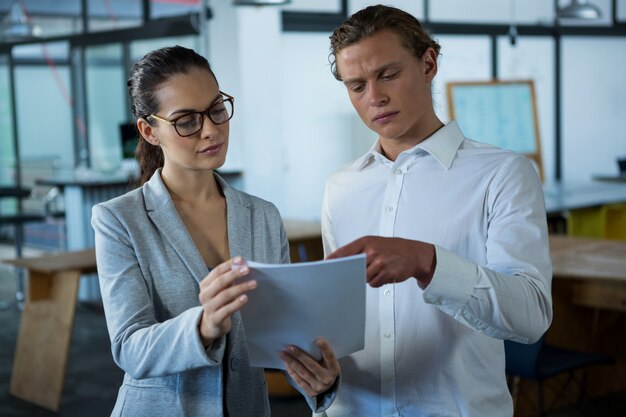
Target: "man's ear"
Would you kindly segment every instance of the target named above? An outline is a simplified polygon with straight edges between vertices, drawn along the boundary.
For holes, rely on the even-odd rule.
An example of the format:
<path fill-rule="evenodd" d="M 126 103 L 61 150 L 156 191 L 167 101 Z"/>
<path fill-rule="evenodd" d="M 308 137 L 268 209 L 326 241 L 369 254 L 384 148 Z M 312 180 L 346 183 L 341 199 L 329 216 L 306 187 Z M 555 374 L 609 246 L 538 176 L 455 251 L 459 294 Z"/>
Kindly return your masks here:
<path fill-rule="evenodd" d="M 154 128 L 143 118 L 139 118 L 137 121 L 137 129 L 140 134 L 146 141 L 155 146 L 159 146 L 159 141 L 154 134 Z"/>
<path fill-rule="evenodd" d="M 437 54 L 433 48 L 429 47 L 422 56 L 423 69 L 426 81 L 430 83 L 438 72 Z"/>

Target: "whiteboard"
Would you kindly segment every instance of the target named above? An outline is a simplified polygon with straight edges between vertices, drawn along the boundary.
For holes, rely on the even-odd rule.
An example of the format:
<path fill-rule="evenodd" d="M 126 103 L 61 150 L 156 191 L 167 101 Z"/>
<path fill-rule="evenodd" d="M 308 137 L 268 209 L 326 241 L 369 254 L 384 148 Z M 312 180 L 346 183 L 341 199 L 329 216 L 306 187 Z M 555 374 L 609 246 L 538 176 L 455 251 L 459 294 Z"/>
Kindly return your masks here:
<path fill-rule="evenodd" d="M 448 100 L 451 118 L 455 119 L 466 137 L 479 141 L 495 145 L 499 147 L 523 154 L 535 161 L 540 175 L 543 180 L 540 142 L 533 81 L 529 80 L 521 81 L 460 82 L 449 82 L 447 86 Z"/>

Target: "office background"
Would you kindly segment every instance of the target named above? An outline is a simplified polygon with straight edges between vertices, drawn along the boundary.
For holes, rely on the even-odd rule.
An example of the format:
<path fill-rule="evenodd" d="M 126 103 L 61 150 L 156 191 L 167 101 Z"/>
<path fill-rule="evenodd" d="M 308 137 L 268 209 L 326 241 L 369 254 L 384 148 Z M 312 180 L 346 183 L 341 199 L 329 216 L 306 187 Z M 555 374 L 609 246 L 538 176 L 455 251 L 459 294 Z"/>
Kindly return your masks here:
<path fill-rule="evenodd" d="M 364 153 L 376 139 L 355 114 L 343 85 L 332 77 L 328 60 L 330 32 L 351 13 L 374 2 L 359 0 L 293 0 L 285 6 L 235 6 L 236 0 L 0 0 L 0 187 L 34 187 L 34 197 L 23 201 L 25 211 L 40 210 L 50 187 L 40 183 L 62 174 L 93 181 L 118 175 L 130 166 L 123 159 L 120 125 L 132 122 L 125 86 L 131 64 L 153 49 L 177 43 L 195 49 L 208 56 L 223 90 L 235 97 L 235 116 L 232 121 L 229 155 L 224 169 L 241 189 L 274 202 L 286 219 L 312 220 L 314 233 L 291 240 L 319 240 L 319 216 L 324 184 L 329 174 Z M 396 0 L 384 2 L 407 10 L 423 21 L 442 45 L 439 72 L 433 84 L 433 101 L 438 116 L 446 122 L 450 119 L 445 84 L 453 81 L 534 80 L 545 183 L 589 184 L 593 175 L 617 175 L 616 158 L 626 156 L 626 0 L 592 0 L 603 16 L 591 21 L 556 19 L 556 10 L 571 0 Z M 115 394 L 120 372 L 111 362 L 101 311 L 89 309 L 92 293 L 81 294 L 86 289 L 98 290 L 94 276 L 81 278 L 77 318 L 61 411 L 71 415 L 100 397 L 105 412 Z M 107 196 L 82 185 L 70 186 L 65 181 L 65 197 L 54 200 L 61 215 L 57 221 L 47 213 L 45 224 L 25 224 L 25 254 L 35 254 L 32 249 L 59 251 L 91 247 L 88 219 L 90 203 Z M 557 307 L 562 314 L 554 336 L 586 349 L 592 320 L 603 323 L 597 335 L 611 333 L 623 323 L 623 298 L 602 297 L 614 300 L 614 311 L 574 309 L 568 299 Z M 0 319 L 10 324 L 5 327 L 2 357 L 12 357 L 21 311 L 14 307 L 14 277 L 25 271 L 11 270 L 0 269 L 0 298 L 12 308 L 0 309 Z M 613 386 L 626 387 L 625 380 L 613 377 L 626 367 L 619 332 L 615 342 L 599 344 L 603 351 L 618 357 L 617 365 L 604 373 L 591 374 L 592 394 L 609 392 Z M 81 363 L 97 356 L 106 392 L 94 385 L 89 394 L 79 386 Z M 617 197 L 564 202 L 545 194 L 554 213 L 591 205 L 626 201 L 624 189 Z M 4 258 L 14 257 L 14 226 L 3 224 L 0 230 Z M 12 398 L 1 406 L 30 415 L 34 407 Z M 19 203 L 10 199 L 1 199 L 0 214 L 13 213 Z M 0 388 L 9 382 L 9 363 L 0 368 Z M 82 216 L 69 215 L 70 192 Z M 42 38 L 17 39 L 10 36 L 22 30 Z M 555 280 L 564 290 L 569 298 L 569 281 Z M 120 192 L 126 182 L 108 187 L 109 192 Z M 296 415 L 288 405 L 284 414 L 275 415 Z M 616 400 L 623 411 L 623 395 Z"/>
<path fill-rule="evenodd" d="M 151 49 L 177 43 L 202 51 L 209 59 L 223 89 L 236 97 L 236 113 L 231 125 L 231 144 L 225 169 L 242 172 L 240 185 L 244 190 L 275 202 L 286 218 L 318 219 L 325 178 L 334 170 L 362 154 L 375 139 L 354 113 L 343 86 L 331 76 L 328 60 L 330 29 L 348 14 L 376 1 L 294 0 L 287 6 L 234 6 L 232 1 L 210 1 L 207 23 L 186 14 L 203 15 L 202 1 L 149 1 L 150 21 L 146 22 L 148 30 L 142 32 L 142 1 L 68 0 L 64 1 L 22 0 L 23 9 L 44 36 L 53 36 L 54 43 L 1 41 L 0 46 L 0 184 L 14 184 L 17 172 L 25 183 L 51 165 L 57 170 L 85 166 L 97 171 L 118 171 L 122 158 L 119 124 L 130 120 L 125 86 L 129 65 Z M 439 73 L 433 85 L 433 100 L 440 119 L 449 121 L 444 85 L 449 81 L 504 79 L 531 79 L 535 80 L 542 152 L 546 181 L 586 182 L 595 174 L 617 174 L 616 156 L 626 156 L 626 0 L 595 0 L 603 18 L 590 22 L 555 20 L 555 4 L 567 2 L 499 0 L 406 0 L 389 2 L 425 20 L 442 47 Z M 1 0 L 0 17 L 11 9 L 14 0 Z M 148 39 L 164 28 L 178 36 Z M 519 33 L 513 46 L 508 31 L 513 23 Z M 87 30 L 83 32 L 81 4 L 86 4 Z M 177 24 L 164 25 L 168 19 Z"/>

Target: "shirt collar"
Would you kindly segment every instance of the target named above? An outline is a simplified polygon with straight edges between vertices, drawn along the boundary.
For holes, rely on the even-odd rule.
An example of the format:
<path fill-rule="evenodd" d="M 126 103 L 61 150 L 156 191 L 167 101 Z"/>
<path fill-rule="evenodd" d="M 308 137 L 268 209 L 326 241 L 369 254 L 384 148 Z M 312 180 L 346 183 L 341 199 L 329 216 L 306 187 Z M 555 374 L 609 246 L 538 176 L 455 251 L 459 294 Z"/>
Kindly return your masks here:
<path fill-rule="evenodd" d="M 458 126 L 457 122 L 453 120 L 426 139 L 412 148 L 404 151 L 400 154 L 416 154 L 421 150 L 425 151 L 432 155 L 448 171 L 451 166 L 457 151 L 465 137 Z M 361 157 L 357 164 L 357 170 L 362 170 L 376 160 L 376 154 L 380 155 L 382 154 L 379 140 L 377 140 L 367 153 Z"/>

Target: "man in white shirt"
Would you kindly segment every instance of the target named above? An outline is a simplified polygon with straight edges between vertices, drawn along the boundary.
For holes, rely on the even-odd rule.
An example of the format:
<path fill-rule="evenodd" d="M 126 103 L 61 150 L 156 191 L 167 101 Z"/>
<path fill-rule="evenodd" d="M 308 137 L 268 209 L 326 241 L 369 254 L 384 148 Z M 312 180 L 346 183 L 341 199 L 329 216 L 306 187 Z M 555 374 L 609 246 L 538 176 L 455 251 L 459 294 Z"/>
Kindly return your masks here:
<path fill-rule="evenodd" d="M 322 233 L 328 258 L 367 253 L 367 300 L 365 349 L 341 360 L 342 386 L 334 403 L 322 416 L 473 416 L 477 417 L 512 416 L 514 407 L 506 385 L 503 338 L 529 344 L 539 339 L 552 321 L 551 272 L 544 202 L 540 180 L 531 163 L 525 157 L 465 138 L 455 121 L 444 125 L 434 113 L 431 96 L 431 83 L 436 74 L 440 46 L 426 32 L 415 18 L 399 9 L 374 5 L 354 14 L 331 35 L 332 69 L 337 79 L 343 82 L 353 105 L 363 122 L 380 136 L 370 152 L 332 175 L 327 182 L 322 213 Z"/>

